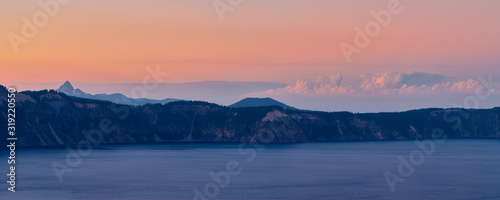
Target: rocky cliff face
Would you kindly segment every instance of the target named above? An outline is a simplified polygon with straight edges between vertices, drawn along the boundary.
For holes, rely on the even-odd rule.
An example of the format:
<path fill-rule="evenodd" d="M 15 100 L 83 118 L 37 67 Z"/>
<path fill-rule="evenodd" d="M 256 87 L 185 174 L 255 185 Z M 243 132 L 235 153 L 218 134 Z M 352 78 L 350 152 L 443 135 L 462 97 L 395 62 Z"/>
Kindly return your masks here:
<path fill-rule="evenodd" d="M 330 113 L 288 110 L 277 107 L 231 108 L 203 102 L 189 102 L 183 101 L 160 105 L 129 106 L 114 104 L 109 102 L 77 98 L 53 91 L 39 91 L 17 93 L 16 129 L 18 136 L 17 146 L 32 147 L 63 145 L 75 145 L 89 140 L 89 135 L 101 140 L 103 144 L 135 143 L 186 142 L 240 142 L 244 141 L 265 142 L 294 142 L 360 140 L 391 140 L 431 138 L 433 130 L 440 128 L 450 138 L 500 138 L 499 123 L 500 108 L 481 110 L 443 109 L 427 109 L 396 113 L 356 114 L 345 112 Z M 0 129 L 6 130 L 6 95 L 5 88 L 0 88 L 0 105 L 2 105 Z M 5 148 L 3 139 L 1 148 Z"/>

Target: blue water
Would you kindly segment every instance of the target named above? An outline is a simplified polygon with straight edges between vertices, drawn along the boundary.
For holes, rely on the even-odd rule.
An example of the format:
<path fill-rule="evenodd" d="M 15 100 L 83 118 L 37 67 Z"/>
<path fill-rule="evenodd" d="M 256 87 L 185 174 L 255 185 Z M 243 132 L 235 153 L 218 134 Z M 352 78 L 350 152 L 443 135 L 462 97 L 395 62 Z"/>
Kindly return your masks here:
<path fill-rule="evenodd" d="M 238 147 L 238 144 L 180 144 L 146 145 L 101 146 L 93 148 L 89 155 L 82 156 L 80 162 L 73 161 L 71 171 L 62 175 L 62 183 L 55 174 L 52 165 L 55 161 L 66 165 L 66 157 L 70 151 L 63 149 L 32 149 L 18 150 L 17 179 L 17 193 L 7 192 L 6 176 L 2 177 L 0 199 L 130 199 L 194 199 L 196 189 L 207 199 L 380 199 L 500 199 L 500 140 L 474 140 L 448 140 L 443 143 L 436 144 L 434 154 L 425 157 L 414 166 L 414 172 L 407 177 L 400 176 L 405 181 L 396 183 L 392 193 L 383 174 L 388 171 L 399 176 L 398 168 L 401 162 L 397 156 L 407 159 L 412 151 L 420 151 L 419 147 L 412 141 L 356 142 L 340 142 L 293 144 L 268 144 L 258 148 L 247 145 Z M 220 185 L 209 175 L 210 172 L 226 174 L 230 179 L 220 179 Z M 8 174 L 7 156 L 5 150 L 1 155 L 5 157 L 0 165 L 1 173 Z M 226 168 L 228 163 L 240 165 L 231 169 L 234 175 L 228 174 Z M 210 186 L 206 194 L 204 190 L 206 185 Z"/>

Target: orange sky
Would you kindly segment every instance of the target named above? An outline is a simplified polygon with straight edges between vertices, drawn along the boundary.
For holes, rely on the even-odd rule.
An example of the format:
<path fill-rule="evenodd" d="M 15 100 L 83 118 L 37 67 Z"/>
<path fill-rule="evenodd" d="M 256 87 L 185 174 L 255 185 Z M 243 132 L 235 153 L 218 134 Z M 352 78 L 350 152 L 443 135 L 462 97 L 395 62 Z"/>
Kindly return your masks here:
<path fill-rule="evenodd" d="M 500 1 L 494 0 L 467 1 L 463 0 L 416 1 L 400 0 L 404 9 L 401 14 L 393 16 L 391 23 L 359 54 L 352 56 L 352 63 L 347 63 L 339 47 L 340 42 L 353 43 L 355 26 L 362 27 L 371 20 L 370 11 L 385 9 L 389 0 L 360 1 L 342 0 L 312 0 L 308 1 L 294 0 L 246 0 L 225 15 L 225 21 L 220 21 L 211 1 L 197 0 L 95 1 L 73 1 L 61 6 L 56 16 L 50 18 L 46 26 L 39 28 L 38 33 L 25 44 L 20 45 L 17 55 L 7 36 L 10 31 L 20 35 L 24 17 L 31 19 L 34 14 L 43 10 L 35 0 L 23 1 L 3 1 L 0 5 L 0 37 L 0 82 L 58 82 L 65 81 L 106 83 L 123 82 L 140 82 L 146 73 L 145 66 L 161 64 L 163 70 L 172 74 L 166 82 L 181 82 L 211 80 L 246 81 L 270 81 L 293 82 L 299 77 L 308 78 L 320 75 L 342 73 L 347 75 L 385 71 L 422 71 L 453 76 L 465 76 L 476 73 L 492 73 L 497 71 L 500 60 Z"/>

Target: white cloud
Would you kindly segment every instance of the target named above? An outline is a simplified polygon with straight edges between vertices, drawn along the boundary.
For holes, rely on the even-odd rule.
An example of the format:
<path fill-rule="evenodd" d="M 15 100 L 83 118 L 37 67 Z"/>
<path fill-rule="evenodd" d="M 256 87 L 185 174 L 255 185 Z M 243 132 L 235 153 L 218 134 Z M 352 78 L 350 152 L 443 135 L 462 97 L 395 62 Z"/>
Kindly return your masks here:
<path fill-rule="evenodd" d="M 321 76 L 312 80 L 299 79 L 294 83 L 283 88 L 269 90 L 261 93 L 257 93 L 252 95 L 262 95 L 266 94 L 271 95 L 295 94 L 318 95 L 341 95 L 368 96 L 391 95 L 414 95 L 437 94 L 445 95 L 446 94 L 474 94 L 478 88 L 482 89 L 484 85 L 474 79 L 450 81 L 445 81 L 446 77 L 438 74 L 421 73 L 421 72 L 412 73 L 384 72 L 382 73 L 365 73 L 361 75 L 358 82 L 350 85 L 343 85 L 343 76 L 340 74 L 329 76 Z"/>
<path fill-rule="evenodd" d="M 288 86 L 284 88 L 280 88 L 266 91 L 265 93 L 272 94 L 319 94 L 323 95 L 332 94 L 346 94 L 350 92 L 350 88 L 344 87 L 342 86 L 343 76 L 340 74 L 329 76 L 321 76 L 313 80 L 307 80 L 299 78 L 295 83 Z"/>

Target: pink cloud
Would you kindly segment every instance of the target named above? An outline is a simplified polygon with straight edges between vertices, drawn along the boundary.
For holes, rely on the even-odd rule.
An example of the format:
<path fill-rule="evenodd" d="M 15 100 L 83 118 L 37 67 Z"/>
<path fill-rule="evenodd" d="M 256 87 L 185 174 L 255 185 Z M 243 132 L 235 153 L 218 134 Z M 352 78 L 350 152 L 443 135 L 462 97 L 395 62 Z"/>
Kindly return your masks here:
<path fill-rule="evenodd" d="M 350 85 L 343 85 L 344 78 L 341 74 L 337 74 L 330 76 L 321 76 L 312 80 L 308 80 L 299 78 L 296 82 L 285 87 L 266 91 L 260 94 L 278 95 L 291 94 L 316 95 L 372 96 L 389 95 L 417 95 L 440 94 L 473 94 L 478 88 L 481 89 L 485 86 L 478 81 L 472 79 L 451 81 L 444 81 L 444 76 L 434 74 L 416 73 L 382 72 L 384 73 L 365 73 L 361 75 L 358 82 Z"/>

